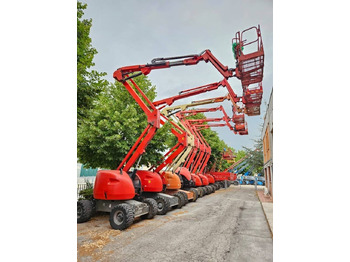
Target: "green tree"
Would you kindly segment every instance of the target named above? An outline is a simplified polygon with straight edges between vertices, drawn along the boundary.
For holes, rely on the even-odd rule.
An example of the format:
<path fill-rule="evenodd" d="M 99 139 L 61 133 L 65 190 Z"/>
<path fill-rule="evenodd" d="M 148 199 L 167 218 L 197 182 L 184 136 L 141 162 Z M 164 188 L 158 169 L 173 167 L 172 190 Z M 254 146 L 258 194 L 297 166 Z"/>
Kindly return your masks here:
<path fill-rule="evenodd" d="M 97 50 L 91 46 L 90 30 L 92 23 L 92 19 L 83 19 L 84 11 L 88 5 L 77 1 L 77 118 L 78 126 L 87 115 L 87 110 L 91 108 L 94 101 L 103 88 L 107 85 L 107 81 L 102 78 L 107 73 L 100 73 L 95 70 L 90 69 L 95 65 L 93 62 L 94 55 L 97 54 Z"/>
<path fill-rule="evenodd" d="M 113 84 L 109 84 L 100 94 L 97 101 L 95 101 L 93 106 L 88 112 L 88 116 L 81 124 L 77 134 L 78 144 L 78 155 L 79 161 L 88 167 L 95 168 L 99 167 L 101 168 L 116 169 L 144 129 L 147 124 L 147 118 L 144 112 L 121 83 L 116 82 Z M 148 145 L 146 151 L 142 156 L 140 164 L 149 165 L 153 165 L 159 161 L 167 147 L 166 144 L 169 128 L 166 125 L 158 130 L 155 136 Z M 156 96 L 155 86 L 153 86 L 146 76 L 142 75 L 134 79 L 137 84 L 149 99 L 153 101 Z"/>
<path fill-rule="evenodd" d="M 248 147 L 242 147 L 246 150 L 246 154 L 250 155 L 249 156 L 246 161 L 249 165 L 253 173 L 261 173 L 263 169 L 263 142 L 261 138 L 254 140 L 255 144 L 254 145 L 254 149 L 246 148 Z"/>
<path fill-rule="evenodd" d="M 246 156 L 246 151 L 244 150 L 237 150 L 239 151 L 234 151 L 234 153 L 236 156 L 235 160 L 236 162 L 240 160 L 242 158 Z"/>

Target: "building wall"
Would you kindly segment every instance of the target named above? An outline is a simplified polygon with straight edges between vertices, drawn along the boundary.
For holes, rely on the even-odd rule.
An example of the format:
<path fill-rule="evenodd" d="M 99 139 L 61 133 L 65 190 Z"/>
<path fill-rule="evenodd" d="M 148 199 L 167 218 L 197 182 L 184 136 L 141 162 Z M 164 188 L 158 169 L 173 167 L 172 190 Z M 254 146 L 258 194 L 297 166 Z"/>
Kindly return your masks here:
<path fill-rule="evenodd" d="M 272 90 L 264 119 L 264 123 L 262 132 L 263 144 L 264 166 L 264 171 L 266 187 L 270 195 L 273 196 L 273 90 Z"/>

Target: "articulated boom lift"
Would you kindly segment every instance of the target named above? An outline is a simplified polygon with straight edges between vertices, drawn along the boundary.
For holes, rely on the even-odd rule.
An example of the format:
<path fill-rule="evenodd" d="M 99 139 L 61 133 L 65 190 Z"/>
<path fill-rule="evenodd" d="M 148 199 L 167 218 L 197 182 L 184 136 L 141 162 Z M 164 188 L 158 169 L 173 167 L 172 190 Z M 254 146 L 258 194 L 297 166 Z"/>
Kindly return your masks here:
<path fill-rule="evenodd" d="M 196 175 L 200 177 L 204 185 L 210 184 L 215 182 L 214 178 L 209 174 L 205 175 L 202 173 L 209 159 L 211 152 L 210 146 L 207 143 L 202 135 L 197 129 L 195 123 L 197 122 L 201 123 L 215 121 L 213 122 L 221 121 L 225 121 L 227 126 L 229 126 L 232 131 L 233 129 L 231 125 L 230 126 L 229 120 L 230 120 L 222 106 L 214 108 L 208 108 L 178 112 L 176 115 L 180 118 L 191 131 L 196 138 L 199 145 L 199 150 L 198 154 L 195 150 L 192 151 L 192 155 L 189 162 L 190 163 L 194 162 L 191 169 L 192 175 Z M 213 112 L 218 110 L 222 111 L 224 115 L 222 118 L 218 118 L 194 119 L 185 119 L 185 116 L 193 115 L 204 112 Z M 195 154 L 197 153 L 197 159 L 193 161 Z M 190 168 L 187 166 L 185 162 L 185 168 Z M 199 170 L 199 172 L 196 171 Z"/>
<path fill-rule="evenodd" d="M 215 178 L 211 175 L 207 173 L 206 174 L 203 172 L 209 160 L 211 153 L 211 148 L 207 142 L 204 138 L 201 132 L 199 132 L 199 130 L 198 125 L 193 125 L 194 128 L 200 137 L 201 139 L 205 144 L 208 149 L 207 155 L 202 163 L 200 168 L 199 170 L 199 174 L 206 176 L 209 182 L 209 184 L 213 186 L 214 192 L 216 191 L 214 190 L 220 189 L 220 185 L 216 183 Z M 207 124 L 208 125 L 204 128 L 208 128 L 211 126 L 216 125 L 214 124 L 211 125 Z M 226 123 L 222 125 L 224 126 L 228 125 Z M 217 126 L 220 124 L 216 124 Z"/>
<path fill-rule="evenodd" d="M 222 156 L 223 159 L 229 162 L 230 160 L 232 164 L 233 161 L 234 163 L 234 159 L 237 157 L 234 155 L 233 154 L 233 153 L 231 149 L 226 150 L 224 149 Z"/>
<path fill-rule="evenodd" d="M 199 54 L 153 59 L 150 64 L 121 67 L 114 72 L 113 77 L 124 85 L 127 90 L 146 114 L 148 125 L 119 165 L 116 170 L 99 170 L 97 173 L 93 193 L 95 211 L 110 212 L 110 223 L 112 228 L 123 230 L 132 224 L 135 217 L 151 218 L 159 211 L 160 203 L 172 202 L 173 205 L 178 205 L 178 198 L 163 194 L 163 185 L 166 181 L 160 174 L 147 170 L 130 170 L 139 159 L 145 151 L 147 146 L 154 136 L 156 132 L 168 119 L 159 112 L 166 105 L 170 105 L 176 100 L 215 89 L 220 85 L 208 85 L 184 91 L 177 96 L 156 102 L 150 101 L 133 79 L 141 74 L 148 75 L 152 70 L 184 65 L 195 65 L 201 61 L 209 62 L 226 78 L 219 84 L 228 87 L 231 101 L 235 101 L 238 97 L 231 93 L 227 78 L 234 77 L 240 79 L 245 96 L 243 102 L 251 105 L 251 111 L 246 110 L 247 114 L 253 114 L 257 112 L 256 108 L 259 103 L 259 91 L 253 91 L 248 85 L 262 82 L 264 54 L 259 27 L 253 27 L 236 34 L 233 40 L 233 49 L 236 60 L 236 68 L 229 68 L 220 63 L 210 50 L 205 50 Z M 84 222 L 90 219 L 91 215 L 84 211 L 93 209 L 87 201 L 78 202 L 78 222 Z M 257 41 L 247 43 L 243 38 L 244 33 L 249 30 L 256 30 L 257 36 Z M 256 42 L 258 50 L 247 54 L 243 54 L 243 48 Z M 173 131 L 180 137 L 180 132 Z"/>
<path fill-rule="evenodd" d="M 232 106 L 233 116 L 230 120 L 235 124 L 233 128 L 234 133 L 236 134 L 243 135 L 248 135 L 247 122 L 245 122 L 244 114 L 237 114 L 237 112 L 241 112 L 245 110 L 245 108 L 243 108 L 237 105 L 237 102 L 240 101 L 240 98 L 236 96 L 233 100 L 231 95 L 230 93 L 223 97 L 211 98 L 192 102 L 193 105 L 201 105 L 213 103 L 221 102 L 227 99 L 227 100 L 231 100 L 233 105 Z M 232 131 L 232 127 L 230 124 L 229 126 Z M 227 117 L 227 119 L 229 119 L 227 115 L 225 112 L 225 114 Z M 234 94 L 233 90 L 232 91 Z"/>
<path fill-rule="evenodd" d="M 182 152 L 182 154 L 177 156 L 177 157 L 171 165 L 172 172 L 176 171 L 176 173 L 183 177 L 182 181 L 185 188 L 190 188 L 193 186 L 198 186 L 198 187 L 202 185 L 200 177 L 195 174 L 190 172 L 188 169 L 193 162 L 197 152 L 199 148 L 198 142 L 185 125 L 181 125 L 181 122 L 177 121 L 186 131 L 188 134 L 187 138 L 188 140 L 188 145 L 185 151 Z M 241 110 L 239 106 L 237 106 L 235 100 L 231 97 L 237 97 L 230 86 L 225 79 L 223 81 L 216 83 L 210 84 L 204 86 L 206 87 L 210 86 L 216 89 L 220 85 L 226 86 L 229 92 L 227 96 L 193 102 L 189 104 L 166 107 L 162 109 L 161 113 L 168 116 L 175 117 L 174 113 L 175 114 L 190 107 L 201 105 L 223 102 L 225 100 L 229 100 L 233 103 L 233 107 L 237 108 L 237 110 Z M 190 92 L 195 92 L 200 88 L 192 88 L 179 93 L 182 95 L 186 95 Z M 167 102 L 167 104 L 173 104 L 173 98 L 161 100 L 164 102 Z M 218 126 L 225 126 L 228 124 L 215 124 Z M 191 178 L 194 180 L 195 184 L 192 184 Z M 183 164 L 181 168 L 178 167 Z M 178 137 L 179 143 L 180 141 Z"/>

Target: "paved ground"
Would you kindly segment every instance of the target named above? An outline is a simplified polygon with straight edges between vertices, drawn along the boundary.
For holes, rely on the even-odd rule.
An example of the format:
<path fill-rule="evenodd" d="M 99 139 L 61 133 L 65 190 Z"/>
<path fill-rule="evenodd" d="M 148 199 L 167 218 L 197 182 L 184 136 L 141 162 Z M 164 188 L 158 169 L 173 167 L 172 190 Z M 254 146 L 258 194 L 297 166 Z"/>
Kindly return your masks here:
<path fill-rule="evenodd" d="M 260 191 L 257 191 L 259 199 L 261 203 L 267 220 L 271 231 L 273 234 L 273 199 L 272 197 L 268 195 L 264 195 L 264 193 L 262 190 L 258 190 Z"/>
<path fill-rule="evenodd" d="M 108 215 L 100 215 L 83 224 L 78 224 L 78 261 L 178 261 L 262 261 L 272 261 L 272 238 L 260 203 L 253 186 L 236 187 L 232 186 L 227 189 L 222 189 L 213 194 L 205 196 L 194 203 L 189 203 L 181 209 L 176 209 L 163 216 L 157 216 L 151 220 L 140 220 L 124 231 L 112 230 L 109 224 Z"/>

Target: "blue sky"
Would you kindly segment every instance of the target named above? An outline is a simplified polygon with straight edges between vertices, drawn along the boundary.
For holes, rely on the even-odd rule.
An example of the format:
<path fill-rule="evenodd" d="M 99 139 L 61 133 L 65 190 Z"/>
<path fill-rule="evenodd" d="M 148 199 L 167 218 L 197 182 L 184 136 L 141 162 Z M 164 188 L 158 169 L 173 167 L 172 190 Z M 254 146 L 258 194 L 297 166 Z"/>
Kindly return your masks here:
<path fill-rule="evenodd" d="M 92 18 L 93 24 L 90 34 L 93 46 L 97 49 L 98 53 L 95 57 L 95 69 L 107 73 L 106 80 L 113 81 L 112 73 L 118 68 L 124 66 L 149 63 L 154 57 L 166 57 L 199 53 L 208 48 L 225 65 L 234 69 L 235 63 L 231 48 L 231 40 L 236 32 L 260 24 L 265 52 L 265 63 L 263 85 L 264 93 L 260 116 L 246 117 L 248 125 L 249 135 L 245 136 L 236 135 L 226 127 L 213 128 L 226 143 L 236 149 L 242 149 L 242 146 L 253 147 L 253 140 L 260 136 L 260 126 L 263 122 L 264 112 L 271 92 L 273 75 L 272 46 L 273 29 L 272 12 L 272 1 L 236 1 L 228 0 L 212 1 L 208 0 L 200 1 L 195 0 L 189 1 L 180 0 L 176 1 L 142 1 L 138 0 L 124 1 L 108 1 L 82 1 L 88 4 L 84 18 Z M 197 66 L 181 67 L 151 71 L 149 78 L 157 88 L 157 100 L 176 94 L 182 90 L 222 80 L 221 74 L 209 63 L 200 62 Z M 225 95 L 227 91 L 221 87 L 215 91 L 179 101 L 175 104 L 181 104 L 196 100 Z M 238 95 L 242 94 L 240 81 L 234 77 L 228 81 Z M 227 112 L 232 115 L 230 103 L 226 100 L 223 105 Z M 208 117 L 220 116 L 217 113 L 207 113 Z"/>

